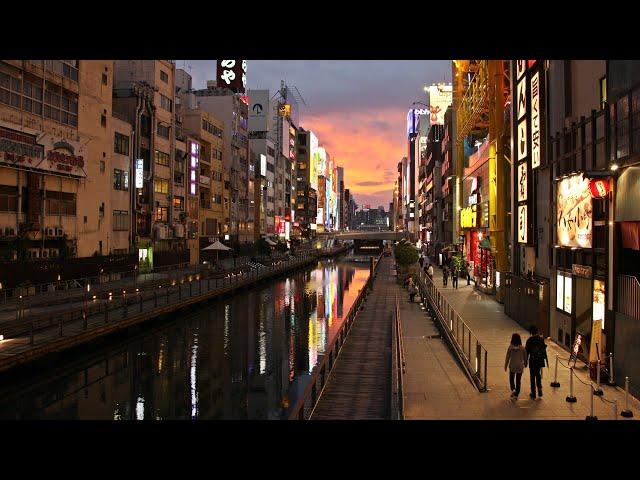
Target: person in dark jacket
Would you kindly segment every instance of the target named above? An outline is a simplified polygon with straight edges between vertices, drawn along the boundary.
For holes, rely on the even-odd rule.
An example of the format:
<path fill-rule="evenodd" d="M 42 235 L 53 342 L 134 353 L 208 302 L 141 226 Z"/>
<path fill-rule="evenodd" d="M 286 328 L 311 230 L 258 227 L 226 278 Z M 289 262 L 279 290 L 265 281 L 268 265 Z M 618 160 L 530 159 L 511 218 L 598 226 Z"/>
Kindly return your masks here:
<path fill-rule="evenodd" d="M 455 266 L 453 266 L 451 273 L 452 287 L 456 289 L 458 288 L 458 268 Z"/>
<path fill-rule="evenodd" d="M 445 265 L 443 269 L 443 286 L 447 287 L 447 284 L 449 273 L 448 267 Z"/>
<path fill-rule="evenodd" d="M 529 366 L 530 374 L 530 382 L 531 390 L 530 397 L 535 400 L 536 396 L 536 385 L 538 397 L 542 397 L 542 392 L 541 369 L 546 366 L 548 367 L 548 360 L 546 350 L 546 345 L 542 336 L 538 334 L 538 330 L 536 326 L 531 326 L 529 330 L 531 335 L 527 341 L 525 347 L 527 355 L 527 362 Z"/>

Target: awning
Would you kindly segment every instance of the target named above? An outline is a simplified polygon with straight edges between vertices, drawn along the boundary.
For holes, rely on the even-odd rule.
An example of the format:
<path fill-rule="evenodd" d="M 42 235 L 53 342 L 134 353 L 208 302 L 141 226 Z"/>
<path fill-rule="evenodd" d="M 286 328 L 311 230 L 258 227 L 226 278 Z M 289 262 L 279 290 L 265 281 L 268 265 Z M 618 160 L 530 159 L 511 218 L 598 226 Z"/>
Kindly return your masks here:
<path fill-rule="evenodd" d="M 201 250 L 210 250 L 225 251 L 232 250 L 231 248 L 226 246 L 223 244 L 218 240 L 217 241 L 206 247 Z"/>

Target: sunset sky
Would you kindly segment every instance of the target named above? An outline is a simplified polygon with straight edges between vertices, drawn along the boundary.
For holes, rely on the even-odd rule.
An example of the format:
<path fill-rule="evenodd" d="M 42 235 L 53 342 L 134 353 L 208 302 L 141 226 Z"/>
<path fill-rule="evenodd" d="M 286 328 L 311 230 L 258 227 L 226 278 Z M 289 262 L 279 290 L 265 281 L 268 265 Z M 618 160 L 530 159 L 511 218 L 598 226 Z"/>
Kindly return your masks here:
<path fill-rule="evenodd" d="M 451 81 L 451 62 L 446 60 L 426 61 L 420 60 L 402 61 L 394 60 L 384 61 L 306 60 L 302 61 L 282 60 L 248 60 L 247 65 L 247 88 L 270 89 L 274 94 L 283 79 L 289 86 L 297 86 L 307 105 L 300 105 L 299 126 L 313 131 L 338 165 L 345 168 L 345 187 L 351 189 L 358 205 L 369 204 L 374 208 L 381 204 L 387 210 L 391 199 L 398 161 L 407 154 L 406 129 L 406 114 L 413 101 L 429 102 L 422 86 L 434 83 Z M 193 88 L 205 88 L 206 80 L 215 78 L 215 60 L 176 60 L 177 68 L 185 68 L 193 76 Z"/>

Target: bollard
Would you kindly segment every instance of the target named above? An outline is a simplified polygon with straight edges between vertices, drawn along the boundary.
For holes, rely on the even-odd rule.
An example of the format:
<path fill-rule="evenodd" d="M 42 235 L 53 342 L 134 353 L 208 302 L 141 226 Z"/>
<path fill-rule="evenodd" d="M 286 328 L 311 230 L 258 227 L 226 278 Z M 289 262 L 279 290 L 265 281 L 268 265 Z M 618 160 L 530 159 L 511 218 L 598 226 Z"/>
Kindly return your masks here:
<path fill-rule="evenodd" d="M 629 378 L 627 375 L 625 378 L 625 409 L 621 411 L 621 416 L 626 418 L 630 418 L 634 416 L 632 412 L 629 408 L 628 400 L 629 394 Z"/>
<path fill-rule="evenodd" d="M 614 379 L 613 362 L 613 353 L 610 353 L 609 356 L 610 361 L 609 372 L 609 378 L 607 384 L 610 386 L 615 386 L 616 384 Z"/>
<path fill-rule="evenodd" d="M 569 394 L 566 398 L 566 401 L 570 403 L 575 403 L 577 400 L 575 396 L 573 394 L 573 367 L 570 367 L 570 390 Z"/>
<path fill-rule="evenodd" d="M 593 382 L 590 382 L 590 387 L 592 391 L 592 395 L 590 395 L 590 415 L 586 416 L 585 420 L 590 421 L 598 420 L 597 419 L 597 418 L 594 414 L 594 400 L 593 398 L 595 394 Z"/>
<path fill-rule="evenodd" d="M 596 386 L 593 390 L 593 395 L 602 396 L 604 392 L 603 391 L 600 387 L 600 374 L 601 376 L 600 370 L 601 370 L 600 366 L 600 362 L 598 361 L 597 365 L 596 380 Z"/>
<path fill-rule="evenodd" d="M 559 357 L 556 353 L 555 367 L 554 380 L 555 381 L 551 382 L 550 386 L 555 388 L 560 387 L 560 383 L 557 381 L 557 377 L 558 365 Z"/>

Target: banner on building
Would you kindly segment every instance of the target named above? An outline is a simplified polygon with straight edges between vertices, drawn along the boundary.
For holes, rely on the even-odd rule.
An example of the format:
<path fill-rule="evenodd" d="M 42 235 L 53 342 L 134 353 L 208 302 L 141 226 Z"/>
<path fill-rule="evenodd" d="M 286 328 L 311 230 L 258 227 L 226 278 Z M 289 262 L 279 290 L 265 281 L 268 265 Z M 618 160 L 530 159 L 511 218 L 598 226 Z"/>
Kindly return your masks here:
<path fill-rule="evenodd" d="M 246 87 L 246 79 L 247 65 L 246 60 L 217 60 L 217 69 L 216 82 L 217 86 L 228 88 L 237 93 L 245 93 Z"/>
<path fill-rule="evenodd" d="M 430 118 L 430 125 L 444 125 L 444 116 L 447 109 L 452 103 L 452 85 L 439 84 L 437 85 L 432 85 L 428 88 L 430 100 L 430 106 L 429 110 Z"/>

